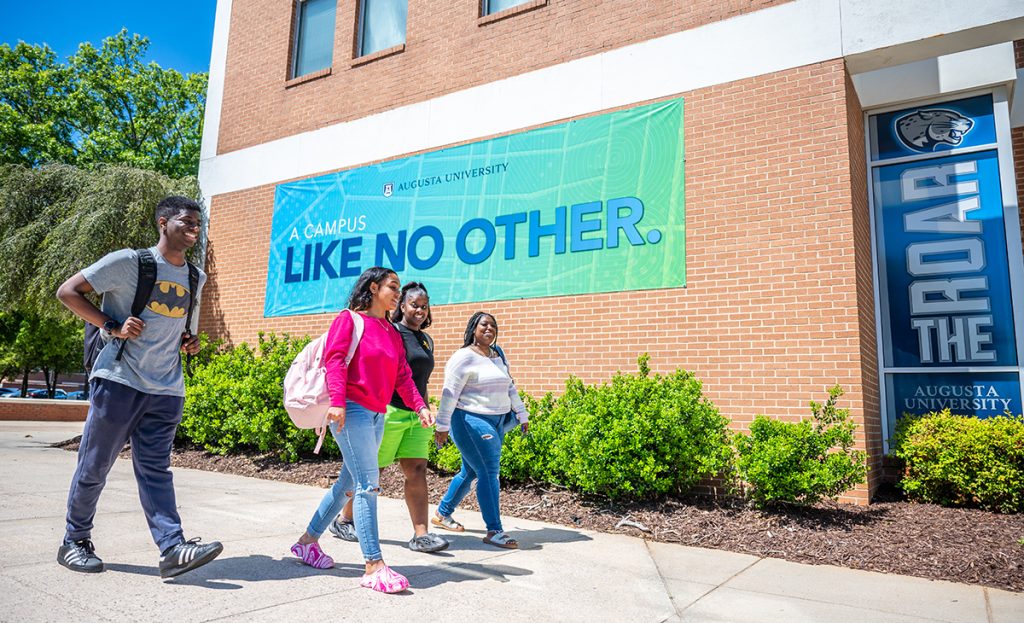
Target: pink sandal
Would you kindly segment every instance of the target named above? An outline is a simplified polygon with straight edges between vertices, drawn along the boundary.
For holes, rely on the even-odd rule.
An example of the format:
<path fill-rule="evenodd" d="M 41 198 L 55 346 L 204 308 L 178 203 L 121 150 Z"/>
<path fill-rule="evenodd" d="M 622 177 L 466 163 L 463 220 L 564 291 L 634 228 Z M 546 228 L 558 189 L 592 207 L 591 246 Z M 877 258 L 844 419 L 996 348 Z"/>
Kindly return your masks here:
<path fill-rule="evenodd" d="M 291 547 L 291 552 L 300 559 L 305 564 L 318 569 L 326 569 L 331 568 L 335 565 L 333 559 L 322 551 L 317 542 L 313 542 L 308 544 L 302 544 L 298 542 Z"/>
<path fill-rule="evenodd" d="M 398 593 L 406 590 L 409 586 L 409 580 L 386 565 L 371 574 L 363 575 L 360 586 L 384 593 Z"/>

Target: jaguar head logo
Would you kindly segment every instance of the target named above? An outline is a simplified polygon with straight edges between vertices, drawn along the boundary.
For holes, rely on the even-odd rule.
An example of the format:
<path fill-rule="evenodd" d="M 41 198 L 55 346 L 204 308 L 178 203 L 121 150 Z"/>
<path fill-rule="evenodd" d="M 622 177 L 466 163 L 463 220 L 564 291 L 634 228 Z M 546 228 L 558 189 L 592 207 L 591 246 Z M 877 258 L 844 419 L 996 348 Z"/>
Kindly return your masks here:
<path fill-rule="evenodd" d="M 933 151 L 940 145 L 959 146 L 963 138 L 973 127 L 974 121 L 954 111 L 946 109 L 921 109 L 903 116 L 896 120 L 897 133 L 901 141 L 908 147 L 916 151 L 927 152 Z"/>
<path fill-rule="evenodd" d="M 177 283 L 170 281 L 156 281 L 147 308 L 151 312 L 170 318 L 186 318 L 189 302 L 189 292 L 187 288 Z"/>

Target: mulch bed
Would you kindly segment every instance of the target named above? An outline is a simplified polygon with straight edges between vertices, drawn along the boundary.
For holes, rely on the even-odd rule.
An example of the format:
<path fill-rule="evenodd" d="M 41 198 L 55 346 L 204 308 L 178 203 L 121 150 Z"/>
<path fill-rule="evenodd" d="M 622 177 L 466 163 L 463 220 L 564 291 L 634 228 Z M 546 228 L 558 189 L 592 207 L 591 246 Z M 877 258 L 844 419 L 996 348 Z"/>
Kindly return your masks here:
<path fill-rule="evenodd" d="M 590 530 L 633 535 L 654 541 L 717 549 L 810 564 L 825 564 L 857 569 L 982 585 L 1024 593 L 1024 515 L 1004 515 L 973 509 L 959 509 L 907 502 L 895 489 L 882 491 L 869 507 L 824 502 L 810 507 L 789 507 L 764 511 L 753 508 L 741 500 L 729 497 L 693 496 L 669 497 L 648 503 L 614 503 L 546 485 L 502 485 L 502 514 Z M 175 467 L 198 469 L 327 488 L 335 481 L 340 463 L 336 461 L 306 460 L 291 464 L 283 463 L 272 455 L 215 456 L 201 450 L 176 448 L 171 461 Z M 383 472 L 381 480 L 382 495 L 402 498 L 403 476 L 394 465 Z M 431 503 L 437 503 L 446 489 L 451 476 L 429 470 L 428 481 Z M 77 438 L 54 445 L 77 451 Z M 463 507 L 479 510 L 472 494 L 463 502 Z"/>

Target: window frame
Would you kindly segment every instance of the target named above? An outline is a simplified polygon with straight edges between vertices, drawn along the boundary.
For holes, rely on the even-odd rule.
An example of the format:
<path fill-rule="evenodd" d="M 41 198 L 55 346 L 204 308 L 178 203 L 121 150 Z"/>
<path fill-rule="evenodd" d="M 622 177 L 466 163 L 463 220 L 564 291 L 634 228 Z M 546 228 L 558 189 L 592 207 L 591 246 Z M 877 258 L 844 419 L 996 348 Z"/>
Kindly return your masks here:
<path fill-rule="evenodd" d="M 479 5 L 479 14 L 477 22 L 478 26 L 483 26 L 495 22 L 501 21 L 507 18 L 529 12 L 543 7 L 548 6 L 550 0 L 525 0 L 516 5 L 502 9 L 498 11 L 488 13 L 490 0 L 480 0 Z"/>
<path fill-rule="evenodd" d="M 357 0 L 353 57 L 353 65 L 361 65 L 373 60 L 404 51 L 408 36 L 408 0 L 404 0 L 406 4 L 406 23 L 402 41 L 394 45 L 371 52 L 364 52 L 366 6 L 369 0 Z"/>
<path fill-rule="evenodd" d="M 303 5 L 313 0 L 294 0 L 293 4 L 290 55 L 286 80 L 289 86 L 327 75 L 331 73 L 334 63 L 334 47 L 337 28 L 337 15 L 338 1 L 334 1 L 335 19 L 335 25 L 330 44 L 331 50 L 331 63 L 326 67 L 303 74 L 298 75 L 299 48 L 303 25 L 302 14 Z"/>

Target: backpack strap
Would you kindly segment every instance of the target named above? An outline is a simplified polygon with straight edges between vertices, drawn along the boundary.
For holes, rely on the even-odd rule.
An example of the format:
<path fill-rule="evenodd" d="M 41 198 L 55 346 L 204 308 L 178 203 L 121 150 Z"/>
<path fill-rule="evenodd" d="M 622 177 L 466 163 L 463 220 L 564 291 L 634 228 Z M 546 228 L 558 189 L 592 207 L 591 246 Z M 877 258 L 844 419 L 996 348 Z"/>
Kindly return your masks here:
<path fill-rule="evenodd" d="M 505 355 L 502 349 L 499 345 L 495 344 L 492 347 L 502 360 L 506 368 L 506 372 L 514 384 L 514 379 L 511 374 L 509 365 Z"/>
<path fill-rule="evenodd" d="M 189 282 L 189 302 L 184 333 L 190 337 L 192 334 L 192 325 L 193 313 L 199 281 L 199 269 L 192 262 L 186 262 L 188 267 L 189 274 L 188 278 Z M 185 373 L 191 378 L 193 354 L 186 353 Z"/>
<path fill-rule="evenodd" d="M 350 314 L 353 324 L 352 339 L 345 360 L 346 365 L 350 364 L 353 358 L 364 331 L 364 322 L 362 316 L 356 312 L 347 309 L 346 311 Z M 315 433 L 319 436 L 314 450 L 314 454 L 318 454 L 322 446 L 328 427 L 325 419 L 324 424 L 316 428 Z M 316 359 L 319 366 L 323 367 L 323 350 L 326 345 L 326 334 L 322 337 L 323 343 L 320 347 L 320 352 Z"/>
<path fill-rule="evenodd" d="M 137 249 L 138 265 L 138 276 L 135 294 L 131 309 L 131 316 L 140 317 L 150 299 L 157 276 L 157 264 L 151 249 Z M 115 360 L 120 361 L 126 344 L 128 340 L 122 340 Z"/>
<path fill-rule="evenodd" d="M 347 310 L 351 317 L 353 322 L 353 329 L 352 338 L 345 361 L 346 365 L 350 364 L 355 354 L 356 349 L 364 332 L 364 321 L 362 316 L 357 312 L 351 310 Z"/>
<path fill-rule="evenodd" d="M 196 298 L 196 293 L 199 286 L 199 268 L 190 262 L 187 262 L 189 273 L 188 279 L 189 281 L 189 305 L 187 313 L 187 318 L 185 328 L 185 333 L 191 335 L 193 314 Z"/>

